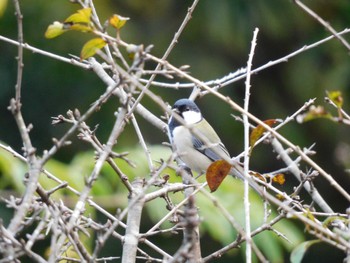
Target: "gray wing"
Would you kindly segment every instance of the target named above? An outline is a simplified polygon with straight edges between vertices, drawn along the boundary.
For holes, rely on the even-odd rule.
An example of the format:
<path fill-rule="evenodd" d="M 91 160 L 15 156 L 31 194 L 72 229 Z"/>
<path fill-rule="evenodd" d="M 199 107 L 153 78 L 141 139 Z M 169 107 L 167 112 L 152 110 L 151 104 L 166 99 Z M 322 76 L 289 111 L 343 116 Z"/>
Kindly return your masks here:
<path fill-rule="evenodd" d="M 230 158 L 230 156 L 227 150 L 224 145 L 220 142 L 219 142 L 215 145 L 211 147 L 206 146 L 205 143 L 194 135 L 192 135 L 192 141 L 194 148 L 203 154 L 207 156 L 210 160 L 215 161 L 223 159 L 222 155 L 223 156 L 226 156 Z"/>

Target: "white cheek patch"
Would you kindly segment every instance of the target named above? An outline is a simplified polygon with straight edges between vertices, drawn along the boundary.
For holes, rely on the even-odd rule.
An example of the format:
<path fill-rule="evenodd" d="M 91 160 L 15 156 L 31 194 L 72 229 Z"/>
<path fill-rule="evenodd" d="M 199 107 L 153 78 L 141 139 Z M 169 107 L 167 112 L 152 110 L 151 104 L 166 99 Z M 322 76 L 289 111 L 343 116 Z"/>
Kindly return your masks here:
<path fill-rule="evenodd" d="M 190 111 L 186 111 L 182 113 L 184 119 L 187 125 L 188 124 L 194 124 L 200 121 L 201 121 L 202 117 L 201 113 L 200 112 Z"/>

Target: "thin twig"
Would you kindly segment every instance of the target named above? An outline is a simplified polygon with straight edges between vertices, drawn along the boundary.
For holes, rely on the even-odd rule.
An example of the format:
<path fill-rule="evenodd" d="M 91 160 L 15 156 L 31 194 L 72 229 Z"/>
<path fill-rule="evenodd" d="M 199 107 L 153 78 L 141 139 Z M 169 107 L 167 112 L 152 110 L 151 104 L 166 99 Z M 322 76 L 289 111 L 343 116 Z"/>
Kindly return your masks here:
<path fill-rule="evenodd" d="M 350 44 L 340 35 L 337 32 L 330 24 L 323 19 L 307 6 L 300 1 L 298 0 L 293 0 L 300 8 L 308 14 L 315 19 L 327 29 L 328 31 L 332 33 L 332 35 L 336 38 L 350 51 Z"/>
<path fill-rule="evenodd" d="M 204 183 L 194 191 L 187 197 L 185 198 L 179 203 L 170 211 L 161 219 L 151 228 L 145 233 L 146 235 L 151 233 L 153 232 L 160 227 L 161 223 L 162 224 L 182 206 L 187 202 L 189 197 L 196 194 L 203 188 L 208 184 L 206 183 Z"/>
<path fill-rule="evenodd" d="M 313 43 L 302 47 L 278 59 L 274 60 L 268 62 L 263 65 L 251 70 L 252 75 L 271 67 L 283 63 L 288 62 L 290 58 L 292 58 L 302 53 L 312 49 L 321 45 L 335 38 L 335 35 L 330 36 Z M 219 79 L 215 80 L 205 81 L 204 84 L 208 86 L 213 86 L 213 89 L 217 90 L 227 86 L 240 80 L 245 79 L 247 74 L 245 68 L 242 68 L 234 72 L 231 72 L 223 77 Z M 183 88 L 192 88 L 196 86 L 196 84 L 192 82 L 186 83 L 169 83 L 153 81 L 152 85 L 157 86 L 164 88 L 172 88 L 176 89 Z M 350 29 L 348 28 L 336 33 L 340 36 L 350 33 Z M 207 91 L 202 91 L 201 95 L 204 95 L 210 93 Z M 141 79 L 142 84 L 148 81 Z"/>
<path fill-rule="evenodd" d="M 214 206 L 218 208 L 222 214 L 229 222 L 236 231 L 238 232 L 238 236 L 235 242 L 234 242 L 237 246 L 232 245 L 227 247 L 227 250 L 222 250 L 221 253 L 227 252 L 229 250 L 235 248 L 237 248 L 241 242 L 246 241 L 246 236 L 247 236 L 244 229 L 222 204 L 211 194 L 209 193 L 204 189 L 202 189 L 201 192 L 205 196 L 212 202 Z M 251 247 L 254 251 L 261 262 L 265 262 L 266 261 L 264 257 L 252 239 L 250 241 Z M 216 253 L 215 251 L 214 254 Z"/>
<path fill-rule="evenodd" d="M 175 46 L 178 42 L 180 36 L 183 31 L 191 18 L 194 10 L 199 1 L 200 0 L 194 0 L 191 6 L 188 10 L 186 16 L 177 32 L 175 33 L 174 37 L 171 42 L 161 59 L 163 61 L 165 61 L 168 57 Z M 145 86 L 142 90 L 135 103 L 133 107 L 136 107 L 143 97 L 144 95 L 144 91 L 149 89 L 149 88 L 152 84 L 157 74 L 152 74 Z M 158 63 L 155 69 L 155 71 L 157 71 L 161 69 L 162 65 L 161 63 Z"/>
<path fill-rule="evenodd" d="M 235 241 L 217 251 L 216 251 L 204 258 L 202 262 L 207 262 L 220 257 L 225 253 L 234 248 L 236 248 L 242 243 L 245 241 L 245 236 L 239 236 Z M 284 215 L 279 215 L 276 217 L 268 223 L 262 225 L 258 228 L 253 231 L 252 230 L 251 236 L 253 237 L 266 230 L 267 230 L 271 229 L 273 225 L 274 225 L 280 221 L 284 218 Z"/>
<path fill-rule="evenodd" d="M 287 117 L 276 126 L 272 128 L 276 131 L 283 127 L 290 122 L 294 120 L 297 116 L 311 105 L 313 104 L 316 99 L 314 98 L 315 99 L 311 99 L 303 104 L 300 108 L 291 115 Z M 266 133 L 262 136 L 255 142 L 255 146 L 266 140 L 270 135 L 270 133 Z M 242 153 L 238 154 L 235 158 L 239 159 L 240 158 L 244 155 L 244 150 Z"/>
<path fill-rule="evenodd" d="M 199 262 L 201 255 L 196 253 L 199 251 L 193 251 L 197 246 L 199 242 L 199 234 L 198 229 L 199 221 L 198 212 L 195 201 L 195 198 L 192 194 L 189 198 L 185 208 L 183 221 L 179 223 L 184 227 L 184 236 L 183 241 L 181 245 L 171 260 L 165 262 L 169 263 L 186 262 L 190 263 L 191 262 Z"/>
<path fill-rule="evenodd" d="M 80 216 L 85 208 L 85 204 L 92 187 L 94 183 L 97 179 L 104 163 L 108 158 L 117 139 L 123 130 L 126 123 L 124 118 L 126 114 L 126 110 L 122 107 L 119 112 L 113 128 L 110 135 L 104 150 L 100 155 L 87 181 L 85 188 L 81 192 L 79 199 L 76 204 L 72 214 L 69 221 L 66 226 L 66 232 L 70 233 L 75 226 L 77 225 L 80 220 Z M 62 246 L 64 242 L 66 237 L 65 235 L 61 235 L 57 242 L 57 246 L 60 247 Z"/>
<path fill-rule="evenodd" d="M 270 61 L 263 65 L 259 67 L 258 67 L 251 71 L 251 74 L 255 74 L 261 71 L 271 67 L 278 64 L 288 62 L 290 58 L 294 57 L 304 52 L 319 46 L 335 38 L 336 37 L 332 35 L 332 36 L 327 37 L 311 44 L 307 45 L 305 45 L 297 50 L 286 55 L 278 59 Z M 220 87 L 224 87 L 229 85 L 242 79 L 246 78 L 246 73 L 226 81 L 222 83 Z M 341 31 L 336 34 L 340 36 L 342 35 L 350 33 L 350 29 L 348 28 Z M 206 91 L 203 93 L 206 94 L 210 92 Z"/>
<path fill-rule="evenodd" d="M 114 83 L 112 86 L 108 87 L 105 93 L 101 95 L 99 99 L 94 102 L 88 110 L 75 121 L 73 126 L 58 140 L 56 142 L 51 148 L 51 149 L 45 152 L 42 158 L 41 163 L 44 164 L 62 147 L 66 144 L 65 143 L 72 134 L 78 129 L 79 129 L 81 123 L 83 122 L 95 112 L 100 106 L 102 104 L 109 98 L 118 85 L 118 83 Z"/>
<path fill-rule="evenodd" d="M 244 198 L 245 218 L 246 246 L 246 262 L 251 262 L 252 258 L 251 249 L 251 239 L 250 212 L 249 189 L 249 184 L 248 180 L 244 180 Z M 251 74 L 252 62 L 256 46 L 257 36 L 259 30 L 257 27 L 254 31 L 253 38 L 251 44 L 251 48 L 248 59 L 247 64 L 247 76 L 245 86 L 244 111 L 248 112 L 249 108 L 250 89 L 251 85 L 250 78 L 251 80 Z M 249 139 L 250 129 L 249 120 L 247 115 L 243 115 L 244 129 L 244 173 L 245 177 L 249 177 L 249 162 L 250 150 L 249 152 L 250 146 Z"/>
<path fill-rule="evenodd" d="M 194 215 L 193 210 L 195 206 L 195 199 L 193 194 L 196 190 L 194 187 L 192 188 L 185 188 L 184 193 L 185 199 L 189 199 L 188 200 L 184 208 L 184 216 L 190 217 L 192 218 L 184 218 L 184 222 L 188 222 L 192 220 L 193 224 L 189 224 L 184 227 L 183 236 L 183 240 L 182 245 L 177 252 L 174 256 L 174 259 L 178 255 L 177 253 L 182 254 L 181 251 L 188 255 L 185 261 L 189 263 L 197 263 L 201 256 L 200 241 L 199 226 L 198 222 L 200 221 L 198 211 Z M 183 184 L 188 185 L 195 183 L 192 176 L 192 173 L 184 169 L 180 169 L 180 175 L 182 179 Z M 172 262 L 177 262 L 176 260 Z"/>
<path fill-rule="evenodd" d="M 137 121 L 134 114 L 131 114 L 130 119 L 131 117 L 131 121 L 134 127 L 134 129 L 138 137 L 140 145 L 141 145 L 145 154 L 149 169 L 151 172 L 152 173 L 154 169 L 154 165 L 152 159 L 150 151 L 148 148 L 142 133 Z M 129 109 L 130 111 L 130 106 Z"/>
<path fill-rule="evenodd" d="M 17 41 L 11 39 L 0 35 L 0 40 L 12 44 L 12 45 L 21 46 L 25 49 L 32 51 L 34 53 L 42 55 L 63 62 L 86 69 L 90 69 L 90 65 L 85 62 L 81 62 L 77 60 L 72 58 L 68 58 L 46 51 L 43 50 L 32 46 L 26 43 L 21 44 Z"/>
<path fill-rule="evenodd" d="M 277 139 L 273 138 L 271 142 L 271 144 L 275 151 L 286 164 L 290 173 L 292 173 L 299 182 L 303 181 L 300 175 L 301 172 L 297 164 L 291 159 L 286 151 Z M 328 213 L 334 213 L 334 212 L 324 199 L 319 193 L 316 188 L 311 188 L 310 182 L 306 181 L 303 185 L 305 189 L 310 195 L 315 202 L 319 205 L 323 212 Z"/>
<path fill-rule="evenodd" d="M 164 132 L 168 131 L 167 130 L 167 127 L 165 123 L 152 113 L 140 103 L 137 103 L 135 111 L 146 120 L 153 125 Z M 115 81 L 108 75 L 101 64 L 91 57 L 90 60 L 91 66 L 94 71 L 98 77 L 100 77 L 103 82 L 107 85 L 112 87 L 115 85 Z M 121 90 L 115 90 L 113 94 L 119 97 L 122 102 L 126 100 L 127 96 L 127 94 Z M 120 67 L 119 68 L 116 64 L 118 71 L 123 73 L 125 77 L 130 77 L 130 75 Z M 132 82 L 138 83 L 137 79 L 132 78 Z M 134 109 L 131 108 L 129 112 Z M 141 86 L 140 84 L 141 88 L 143 88 L 142 84 Z"/>
<path fill-rule="evenodd" d="M 18 41 L 19 45 L 18 46 L 17 67 L 17 81 L 15 91 L 16 89 L 16 94 L 15 98 L 18 104 L 19 102 L 20 104 L 21 98 L 22 81 L 23 73 L 23 23 L 23 16 L 21 12 L 20 5 L 18 0 L 13 0 L 15 8 L 15 12 L 17 19 L 18 37 Z"/>

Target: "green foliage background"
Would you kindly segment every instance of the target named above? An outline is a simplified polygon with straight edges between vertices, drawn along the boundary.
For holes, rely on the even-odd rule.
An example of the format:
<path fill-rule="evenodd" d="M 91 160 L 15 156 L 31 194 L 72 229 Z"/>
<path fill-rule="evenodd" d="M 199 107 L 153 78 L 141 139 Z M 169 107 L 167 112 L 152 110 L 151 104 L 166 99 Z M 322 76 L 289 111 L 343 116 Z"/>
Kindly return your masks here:
<path fill-rule="evenodd" d="M 175 65 L 189 64 L 192 75 L 204 81 L 217 79 L 246 65 L 253 31 L 256 26 L 260 29 L 253 67 L 259 66 L 288 54 L 307 44 L 311 44 L 329 35 L 323 27 L 295 6 L 291 1 L 271 0 L 267 1 L 223 0 L 218 1 L 202 0 L 168 60 Z M 283 118 L 290 115 L 311 98 L 317 98 L 317 103 L 322 104 L 326 90 L 341 90 L 345 99 L 344 108 L 349 112 L 350 65 L 349 52 L 335 39 L 316 48 L 292 58 L 287 62 L 269 68 L 252 77 L 251 112 L 262 119 Z M 26 121 L 35 125 L 31 135 L 39 153 L 52 145 L 51 138 L 61 136 L 68 127 L 64 125 L 54 127 L 50 125 L 51 117 L 63 114 L 69 109 L 77 108 L 83 112 L 99 95 L 106 86 L 92 73 L 58 61 L 24 51 L 23 110 Z M 152 51 L 156 56 L 162 56 L 183 19 L 192 1 L 156 0 L 100 0 L 95 3 L 102 22 L 115 13 L 132 18 L 122 30 L 122 39 L 133 44 L 155 45 Z M 338 181 L 342 183 L 345 189 L 350 190 L 350 180 L 345 170 L 349 165 L 350 149 L 349 128 L 324 120 L 317 120 L 302 125 L 293 123 L 283 129 L 282 134 L 301 147 L 308 146 L 315 142 L 317 154 L 314 159 Z M 24 40 L 35 47 L 65 56 L 69 54 L 78 55 L 82 46 L 91 36 L 75 32 L 70 32 L 53 40 L 44 39 L 44 33 L 48 25 L 56 20 L 61 21 L 80 7 L 67 1 L 21 0 L 21 6 L 24 17 Z M 0 41 L 0 125 L 0 139 L 20 152 L 22 144 L 14 120 L 7 108 L 9 101 L 14 95 L 17 47 Z M 242 152 L 243 138 L 242 125 L 231 117 L 232 110 L 211 96 L 206 96 L 198 101 L 206 117 L 216 129 L 232 155 Z M 339 31 L 350 25 L 350 2 L 346 0 L 304 1 L 322 17 Z M 56 163 L 51 162 L 53 169 L 58 169 L 60 174 L 84 174 L 77 169 L 70 173 L 66 170 L 79 168 L 74 163 L 84 159 L 84 154 L 75 154 L 90 149 L 83 143 L 74 139 L 72 146 L 62 149 L 56 156 Z M 91 126 L 99 124 L 97 132 L 102 141 L 106 139 L 113 123 L 117 100 L 109 102 L 87 122 Z M 252 160 L 252 168 L 264 172 L 275 169 L 280 165 L 268 146 L 260 146 L 255 150 Z M 21 188 L 21 178 L 6 178 L 5 175 L 20 176 L 24 170 L 12 160 L 11 168 L 7 162 L 1 162 L 0 180 L 2 189 L 12 190 Z M 13 6 L 10 2 L 0 20 L 0 34 L 13 39 L 17 39 L 17 26 Z M 337 211 L 343 212 L 349 205 L 319 177 L 315 184 Z M 143 132 L 148 143 L 158 145 L 167 140 L 167 136 L 139 118 Z M 190 90 L 173 90 L 154 87 L 151 89 L 171 104 L 178 98 L 190 95 Z M 243 105 L 244 84 L 244 79 L 222 89 L 223 93 Z M 309 263 L 315 255 L 324 255 L 323 260 L 343 258 L 337 251 L 316 244 L 309 253 Z M 137 147 L 137 139 L 131 128 L 129 132 L 124 133 L 117 146 L 129 151 Z M 109 178 L 105 184 L 94 190 L 103 196 L 107 192 L 118 192 L 118 185 L 110 184 L 114 178 Z M 162 112 L 145 98 L 142 102 L 160 116 Z M 292 179 L 287 178 L 287 185 L 283 188 L 288 189 L 288 184 L 293 185 Z M 75 178 L 64 178 L 71 181 Z"/>

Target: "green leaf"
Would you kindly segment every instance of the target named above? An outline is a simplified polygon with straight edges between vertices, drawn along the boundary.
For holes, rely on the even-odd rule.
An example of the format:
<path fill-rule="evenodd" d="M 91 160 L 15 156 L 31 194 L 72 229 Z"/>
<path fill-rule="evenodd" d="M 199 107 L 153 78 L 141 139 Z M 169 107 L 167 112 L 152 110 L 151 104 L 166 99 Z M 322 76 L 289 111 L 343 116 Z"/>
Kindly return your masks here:
<path fill-rule="evenodd" d="M 49 39 L 54 38 L 62 34 L 67 31 L 67 30 L 63 24 L 59 22 L 55 21 L 53 24 L 49 25 L 45 33 L 45 37 Z"/>
<path fill-rule="evenodd" d="M 105 40 L 104 40 L 101 38 L 94 38 L 85 43 L 82 49 L 80 57 L 82 60 L 90 57 L 96 54 L 97 50 L 98 50 L 104 47 L 106 44 Z"/>
<path fill-rule="evenodd" d="M 306 112 L 302 114 L 298 115 L 296 119 L 298 123 L 302 123 L 317 119 L 322 118 L 332 120 L 333 117 L 324 107 L 319 105 L 317 106 L 312 105 L 307 112 Z"/>
<path fill-rule="evenodd" d="M 91 8 L 85 8 L 79 10 L 75 13 L 68 17 L 64 22 L 67 23 L 71 23 L 75 24 L 78 23 L 89 24 L 91 21 Z"/>
<path fill-rule="evenodd" d="M 291 263 L 301 263 L 304 256 L 307 251 L 310 247 L 312 245 L 321 242 L 320 240 L 310 240 L 312 241 L 307 241 L 303 242 L 296 247 L 292 252 L 290 256 L 290 259 Z"/>

